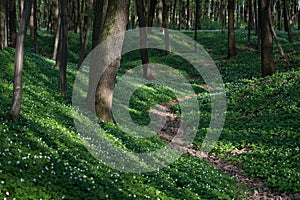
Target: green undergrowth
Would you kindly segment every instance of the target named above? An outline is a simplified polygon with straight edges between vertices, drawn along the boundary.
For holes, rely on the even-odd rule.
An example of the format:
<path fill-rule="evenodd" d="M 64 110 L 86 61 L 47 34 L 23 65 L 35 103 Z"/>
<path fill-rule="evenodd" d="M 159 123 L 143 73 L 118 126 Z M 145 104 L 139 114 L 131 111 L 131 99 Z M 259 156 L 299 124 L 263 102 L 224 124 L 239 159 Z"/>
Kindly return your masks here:
<path fill-rule="evenodd" d="M 23 98 L 19 125 L 8 122 L 5 118 L 11 104 L 13 84 L 14 50 L 10 48 L 0 52 L 0 135 L 0 199 L 35 199 L 181 199 L 242 199 L 247 191 L 246 187 L 198 158 L 185 155 L 169 166 L 158 171 L 143 174 L 125 173 L 112 169 L 95 159 L 85 147 L 80 135 L 75 127 L 73 119 L 76 114 L 71 105 L 71 98 L 62 98 L 59 94 L 59 72 L 53 67 L 55 62 L 51 59 L 53 35 L 42 31 L 39 35 L 39 51 L 42 55 L 34 55 L 29 47 L 26 51 L 23 76 Z M 286 33 L 279 33 L 280 40 L 287 54 L 287 60 L 280 59 L 275 45 L 277 73 L 270 77 L 260 79 L 260 57 L 255 47 L 246 47 L 247 31 L 237 31 L 236 37 L 238 55 L 230 60 L 226 60 L 227 50 L 226 46 L 227 34 L 219 32 L 199 32 L 198 40 L 216 62 L 224 81 L 226 88 L 228 110 L 223 132 L 215 148 L 211 153 L 223 158 L 244 169 L 246 176 L 263 180 L 277 192 L 299 193 L 299 142 L 299 125 L 300 121 L 299 88 L 300 73 L 299 68 L 299 33 L 295 34 L 296 43 L 288 44 Z M 192 66 L 179 56 L 171 54 L 167 57 L 163 51 L 150 49 L 150 59 L 152 63 L 159 63 L 174 67 L 188 78 L 197 96 L 200 110 L 200 122 L 194 144 L 199 149 L 209 126 L 211 112 L 210 97 L 202 77 Z M 141 126 L 149 124 L 151 119 L 148 109 L 155 104 L 164 104 L 177 98 L 169 88 L 154 84 L 148 84 L 135 91 L 129 105 L 130 116 L 136 124 Z M 105 131 L 106 136 L 116 145 L 128 151 L 141 152 L 150 152 L 167 144 L 154 135 L 146 139 L 135 139 L 113 124 L 100 122 Z M 73 84 L 76 74 L 76 63 L 79 51 L 78 34 L 70 34 L 70 48 L 68 70 L 68 94 L 72 95 Z M 129 69 L 141 65 L 139 51 L 134 51 L 122 57 L 122 65 L 118 78 Z M 180 118 L 182 114 L 180 106 L 176 104 L 171 106 L 171 110 Z M 257 42 L 253 32 L 252 43 Z M 28 38 L 28 45 L 33 42 Z M 192 37 L 193 33 L 185 33 Z"/>
<path fill-rule="evenodd" d="M 15 124 L 7 121 L 6 116 L 11 104 L 13 84 L 14 49 L 7 49 L 0 52 L 1 67 L 0 82 L 1 107 L 0 120 L 0 199 L 6 199 L 129 199 L 225 199 L 242 198 L 247 189 L 232 178 L 220 172 L 200 159 L 184 155 L 178 160 L 169 166 L 158 171 L 140 174 L 134 173 L 125 173 L 112 169 L 95 159 L 85 147 L 81 138 L 74 125 L 73 118 L 75 112 L 71 106 L 70 98 L 65 99 L 59 96 L 59 89 L 58 70 L 54 69 L 54 61 L 48 58 L 32 54 L 28 52 L 25 56 L 23 78 L 23 99 L 19 122 Z M 148 140 L 136 141 L 129 137 L 116 126 L 109 123 L 102 124 L 106 131 L 107 137 L 117 142 L 126 149 L 144 152 L 166 145 L 155 136 Z M 72 95 L 72 85 L 76 72 L 76 64 L 68 63 L 68 93 Z M 153 100 L 152 103 L 173 98 L 167 95 L 161 99 Z"/>

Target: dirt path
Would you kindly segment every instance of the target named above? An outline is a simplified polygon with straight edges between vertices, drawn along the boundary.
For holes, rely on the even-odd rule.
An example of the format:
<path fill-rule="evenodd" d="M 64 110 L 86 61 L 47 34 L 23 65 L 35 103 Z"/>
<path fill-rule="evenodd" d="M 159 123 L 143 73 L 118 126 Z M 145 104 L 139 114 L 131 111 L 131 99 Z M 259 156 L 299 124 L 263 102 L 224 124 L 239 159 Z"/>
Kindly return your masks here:
<path fill-rule="evenodd" d="M 187 147 L 182 147 L 179 143 L 172 146 L 182 152 L 190 155 L 195 157 L 199 157 L 219 170 L 223 172 L 232 177 L 234 177 L 239 181 L 247 186 L 251 192 L 247 194 L 250 200 L 296 200 L 300 199 L 300 194 L 282 194 L 274 192 L 271 188 L 267 187 L 263 181 L 252 179 L 245 176 L 243 171 L 239 166 L 235 166 L 224 160 L 215 156 L 207 155 L 201 152 L 195 150 L 192 144 Z M 180 120 L 176 118 L 176 115 L 172 113 L 169 108 L 171 105 L 176 104 L 189 98 L 188 97 L 177 100 L 174 100 L 163 105 L 167 111 L 166 113 L 159 112 L 161 111 L 150 110 L 152 113 L 166 116 L 168 119 L 164 127 L 158 132 L 158 136 L 163 140 L 168 141 L 166 142 L 171 142 L 173 138 L 176 134 L 178 130 L 180 124 Z M 235 150 L 230 153 L 234 154 L 238 154 L 242 153 L 246 151 L 246 148 L 241 150 Z"/>

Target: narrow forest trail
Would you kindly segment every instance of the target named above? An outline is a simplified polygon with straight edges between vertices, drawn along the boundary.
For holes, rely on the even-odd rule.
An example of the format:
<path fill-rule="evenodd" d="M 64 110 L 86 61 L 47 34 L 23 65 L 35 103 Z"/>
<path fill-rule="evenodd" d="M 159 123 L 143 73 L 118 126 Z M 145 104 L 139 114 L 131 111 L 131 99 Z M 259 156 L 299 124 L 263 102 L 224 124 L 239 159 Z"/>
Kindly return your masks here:
<path fill-rule="evenodd" d="M 217 169 L 225 173 L 230 176 L 236 178 L 240 182 L 247 186 L 250 192 L 246 194 L 249 198 L 249 200 L 296 200 L 300 199 L 300 194 L 288 194 L 275 192 L 272 188 L 267 187 L 264 181 L 250 178 L 244 175 L 244 172 L 242 168 L 220 158 L 216 156 L 208 155 L 202 152 L 195 150 L 194 145 L 192 144 L 185 147 L 181 145 L 181 141 L 173 143 L 172 147 L 178 150 L 183 153 L 187 154 L 191 156 L 201 158 L 206 162 L 212 165 Z M 169 109 L 171 105 L 177 104 L 186 100 L 191 97 L 185 97 L 177 100 L 173 100 L 162 105 L 167 112 L 166 113 L 156 110 L 152 109 L 149 111 L 153 114 L 160 115 L 160 117 L 166 117 L 168 118 L 164 127 L 158 132 L 158 136 L 163 140 L 167 142 L 171 142 L 175 135 L 176 135 L 181 122 L 176 116 L 176 114 L 172 113 L 170 109 Z M 240 150 L 235 150 L 230 153 L 234 155 L 243 153 L 249 151 L 246 149 L 242 149 Z"/>

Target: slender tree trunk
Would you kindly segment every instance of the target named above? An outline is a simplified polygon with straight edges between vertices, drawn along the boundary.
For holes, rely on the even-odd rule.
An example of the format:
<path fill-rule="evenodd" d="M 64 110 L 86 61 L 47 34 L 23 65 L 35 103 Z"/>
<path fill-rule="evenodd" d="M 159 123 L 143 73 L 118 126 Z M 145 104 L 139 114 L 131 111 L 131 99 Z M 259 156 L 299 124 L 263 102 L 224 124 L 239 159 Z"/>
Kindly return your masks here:
<path fill-rule="evenodd" d="M 221 9 L 222 23 L 222 32 L 224 33 L 226 29 L 226 4 L 225 0 L 221 0 Z"/>
<path fill-rule="evenodd" d="M 257 30 L 258 32 L 258 21 L 257 6 L 257 0 L 254 0 L 254 11 L 255 25 L 256 35 L 258 35 Z"/>
<path fill-rule="evenodd" d="M 155 15 L 155 9 L 157 4 L 157 0 L 151 0 L 150 3 L 150 8 L 148 14 L 148 23 L 147 23 L 149 28 L 148 31 L 150 34 L 151 32 L 151 27 L 153 27 L 153 23 Z"/>
<path fill-rule="evenodd" d="M 172 23 L 174 28 L 176 23 L 175 21 L 176 17 L 175 19 L 176 14 L 177 2 L 177 0 L 174 0 L 174 4 L 172 14 Z"/>
<path fill-rule="evenodd" d="M 294 42 L 293 41 L 293 38 L 291 30 L 290 22 L 290 18 L 288 10 L 288 5 L 287 0 L 283 0 L 283 7 L 284 23 L 284 27 L 286 32 L 288 32 L 288 38 L 290 43 Z"/>
<path fill-rule="evenodd" d="M 190 0 L 187 0 L 186 9 L 186 29 L 189 30 L 190 28 Z"/>
<path fill-rule="evenodd" d="M 163 3 L 162 1 L 164 0 L 158 0 L 158 17 L 157 15 L 158 21 L 158 25 L 162 32 L 163 22 Z"/>
<path fill-rule="evenodd" d="M 38 26 L 37 11 L 37 0 L 33 0 L 33 13 L 34 29 L 33 35 L 34 37 L 34 53 L 37 54 L 38 52 L 38 40 L 37 42 L 38 34 Z"/>
<path fill-rule="evenodd" d="M 92 48 L 95 48 L 99 43 L 100 45 L 101 38 L 101 34 L 100 34 L 103 28 L 104 23 L 107 12 L 107 8 L 109 1 L 107 0 L 96 0 L 95 4 L 95 8 L 94 10 L 99 12 L 95 12 L 94 19 L 93 29 L 92 42 Z"/>
<path fill-rule="evenodd" d="M 260 11 L 261 19 L 261 41 L 262 39 L 261 46 L 261 51 L 262 49 L 261 57 L 262 65 L 261 63 L 262 75 L 264 77 L 270 75 L 272 75 L 275 71 L 275 65 L 273 57 L 273 46 L 272 35 L 270 25 L 271 20 L 270 17 L 270 1 L 268 0 L 262 0 L 260 1 L 261 7 L 261 13 Z"/>
<path fill-rule="evenodd" d="M 281 4 L 281 0 L 277 0 L 276 8 L 277 12 L 277 29 L 280 30 L 282 29 L 281 25 L 282 15 Z"/>
<path fill-rule="evenodd" d="M 179 0 L 180 2 L 179 3 L 179 7 L 181 8 L 178 8 L 182 11 L 179 12 L 179 19 L 178 30 L 180 31 L 182 29 L 182 25 L 184 20 L 184 13 L 185 9 L 184 8 L 184 4 L 183 0 Z"/>
<path fill-rule="evenodd" d="M 2 0 L 0 2 L 0 50 L 4 49 L 5 47 L 5 36 L 6 36 L 5 32 L 6 26 L 6 7 L 5 2 L 6 1 Z"/>
<path fill-rule="evenodd" d="M 252 10 L 253 6 L 252 4 L 252 0 L 249 0 L 249 13 L 248 28 L 248 46 L 252 45 L 251 44 L 251 31 L 253 28 L 253 14 Z"/>
<path fill-rule="evenodd" d="M 260 0 L 258 0 L 258 12 L 259 10 L 258 17 L 258 31 L 257 29 L 258 37 L 258 51 L 260 52 L 263 50 L 261 49 L 262 45 L 260 44 L 262 44 L 262 40 L 261 36 L 262 38 L 261 30 L 262 24 L 261 19 L 262 21 L 261 16 L 261 4 Z"/>
<path fill-rule="evenodd" d="M 16 1 L 9 1 L 9 27 L 10 33 L 9 31 L 10 35 L 10 42 L 9 46 L 15 48 L 16 44 L 16 40 L 17 36 L 16 29 Z"/>
<path fill-rule="evenodd" d="M 56 65 L 60 70 L 60 92 L 62 96 L 66 97 L 67 95 L 67 88 L 66 84 L 67 84 L 66 76 L 66 72 L 68 55 L 68 30 L 67 11 L 67 0 L 60 0 L 60 19 L 61 17 L 60 34 L 59 41 L 58 54 L 59 54 L 56 59 Z"/>
<path fill-rule="evenodd" d="M 202 19 L 202 0 L 199 0 L 199 1 L 198 5 L 199 3 L 198 8 L 198 30 L 201 30 L 202 28 L 201 17 Z"/>
<path fill-rule="evenodd" d="M 298 30 L 300 30 L 300 6 L 298 9 Z"/>
<path fill-rule="evenodd" d="M 29 21 L 32 3 L 32 1 L 30 0 L 24 0 L 24 9 L 22 13 L 18 31 L 16 47 L 15 60 L 14 75 L 14 79 L 13 96 L 12 105 L 10 111 L 8 115 L 8 119 L 14 122 L 17 122 L 18 120 L 21 107 L 22 95 L 22 75 L 23 67 L 24 47 L 24 43 L 26 35 L 26 32 Z"/>
<path fill-rule="evenodd" d="M 150 80 L 154 79 L 153 74 L 152 76 L 151 70 L 148 64 L 149 64 L 149 58 L 147 46 L 147 39 L 146 20 L 145 11 L 144 0 L 136 0 L 136 8 L 139 22 L 140 32 L 140 42 L 141 50 L 140 48 L 142 62 L 143 66 L 144 76 L 144 78 Z"/>
<path fill-rule="evenodd" d="M 31 11 L 30 19 L 29 23 L 30 31 L 30 38 L 34 39 L 34 6 L 32 6 Z"/>
<path fill-rule="evenodd" d="M 48 30 L 52 31 L 52 25 L 53 27 L 52 22 L 52 13 L 53 15 L 52 8 L 52 3 L 49 1 L 51 0 L 49 0 L 48 7 L 48 16 L 47 21 L 48 19 L 47 24 L 47 31 L 50 31 Z"/>
<path fill-rule="evenodd" d="M 282 48 L 278 37 L 274 29 L 272 22 L 272 20 L 270 20 L 270 29 L 273 36 L 277 44 L 281 57 L 285 57 L 285 54 Z"/>
<path fill-rule="evenodd" d="M 5 32 L 4 42 L 4 46 L 7 47 L 8 47 L 8 38 L 9 40 L 8 35 L 9 20 L 8 22 L 9 16 L 9 4 L 8 0 L 4 0 L 5 2 L 5 30 L 4 34 Z"/>
<path fill-rule="evenodd" d="M 56 60 L 58 55 L 59 42 L 60 34 L 61 22 L 61 18 L 62 17 L 58 16 L 58 20 L 56 24 L 57 27 L 54 29 L 56 30 L 55 35 L 54 46 L 53 55 L 53 59 Z"/>
<path fill-rule="evenodd" d="M 103 40 L 101 37 L 104 26 L 104 23 L 107 16 L 107 12 L 109 1 L 107 0 L 96 0 L 95 3 L 94 10 L 96 10 L 100 12 L 95 12 L 94 17 L 93 29 L 92 40 L 92 49 L 96 48 L 101 42 Z M 95 77 L 97 73 L 96 72 L 97 68 L 93 67 L 90 67 L 89 76 L 89 88 L 86 101 L 89 108 L 93 108 L 93 105 L 95 105 L 95 94 L 93 88 L 97 87 L 94 84 L 96 83 L 92 80 L 95 80 L 99 77 Z M 96 64 L 91 62 L 91 66 L 95 66 Z"/>
<path fill-rule="evenodd" d="M 77 0 L 77 16 L 76 14 L 77 20 L 76 19 L 77 24 L 76 22 L 75 32 L 79 33 L 81 28 L 81 20 L 82 22 L 81 17 L 82 17 L 81 14 L 81 6 L 83 7 L 84 7 L 83 3 L 82 5 L 80 5 L 80 0 Z M 82 13 L 83 15 L 85 14 L 83 13 Z"/>
<path fill-rule="evenodd" d="M 195 29 L 194 27 L 195 31 L 194 36 L 194 40 L 197 41 L 197 36 L 199 25 L 198 27 L 200 18 L 199 14 L 200 2 L 200 1 L 201 0 L 196 0 L 195 5 L 196 3 L 195 12 Z"/>
<path fill-rule="evenodd" d="M 86 55 L 87 45 L 88 47 L 88 42 L 91 30 L 92 20 L 93 1 L 94 0 L 89 0 L 88 2 L 88 6 L 87 10 L 88 14 L 87 23 L 87 27 L 86 32 L 83 38 L 81 46 L 80 61 L 79 59 L 78 67 L 80 67 L 83 62 Z M 83 26 L 80 31 L 83 32 Z"/>
<path fill-rule="evenodd" d="M 228 27 L 228 60 L 236 55 L 237 55 L 235 44 L 235 39 L 234 26 L 234 22 L 235 4 L 235 0 L 229 0 L 228 3 Z"/>
<path fill-rule="evenodd" d="M 169 32 L 168 27 L 169 23 L 168 21 L 169 17 L 168 19 L 169 13 L 169 0 L 163 0 L 163 24 L 165 39 L 165 43 L 166 47 L 165 47 L 167 55 L 171 54 L 170 53 L 170 47 Z"/>
<path fill-rule="evenodd" d="M 100 59 L 104 59 L 103 63 L 107 63 L 106 59 L 109 59 L 109 56 L 112 52 L 112 48 L 115 50 L 114 53 L 118 58 L 113 61 L 106 69 L 102 75 L 98 83 L 96 91 L 95 100 L 96 98 L 95 106 L 96 114 L 99 119 L 106 121 L 112 121 L 112 100 L 114 84 L 116 75 L 120 66 L 121 52 L 122 47 L 124 38 L 124 34 L 121 34 L 116 40 L 114 44 L 115 46 L 103 50 L 105 55 L 107 55 Z M 107 9 L 107 13 L 110 13 L 106 17 L 103 29 L 100 36 L 101 40 L 105 40 L 109 37 L 113 35 L 122 33 L 126 30 L 126 26 L 128 18 L 129 8 L 130 4 L 130 0 L 110 0 Z M 107 53 L 104 52 L 107 51 Z"/>

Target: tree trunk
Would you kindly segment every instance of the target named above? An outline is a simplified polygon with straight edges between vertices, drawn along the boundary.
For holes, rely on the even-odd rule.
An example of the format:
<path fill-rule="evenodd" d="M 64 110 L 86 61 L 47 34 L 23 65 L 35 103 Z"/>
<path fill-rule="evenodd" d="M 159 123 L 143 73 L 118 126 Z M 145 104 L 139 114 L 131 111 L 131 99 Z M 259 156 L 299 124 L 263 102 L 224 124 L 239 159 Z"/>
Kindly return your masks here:
<path fill-rule="evenodd" d="M 169 11 L 169 0 L 163 0 L 163 24 L 165 39 L 165 47 L 167 55 L 171 54 L 170 53 L 170 47 L 169 32 L 168 28 L 169 22 L 168 23 Z"/>
<path fill-rule="evenodd" d="M 258 21 L 257 6 L 257 0 L 254 0 L 254 11 L 255 25 L 256 35 L 258 35 L 258 32 L 257 34 L 258 30 Z"/>
<path fill-rule="evenodd" d="M 235 4 L 235 0 L 229 0 L 228 3 L 228 37 L 228 60 L 236 55 L 237 55 L 235 44 L 235 39 L 234 26 L 234 22 Z"/>
<path fill-rule="evenodd" d="M 179 19 L 178 30 L 180 31 L 182 29 L 182 25 L 184 20 L 184 12 L 185 8 L 184 10 L 184 4 L 183 0 L 179 0 L 180 2 L 179 3 L 179 7 L 181 8 L 178 8 L 182 11 L 179 12 Z"/>
<path fill-rule="evenodd" d="M 60 0 L 60 15 L 61 23 L 60 28 L 58 54 L 56 60 L 56 65 L 60 70 L 60 91 L 61 95 L 65 97 L 67 96 L 66 77 L 66 73 L 68 54 L 68 30 L 67 11 L 67 0 Z"/>
<path fill-rule="evenodd" d="M 195 29 L 194 40 L 197 41 L 197 35 L 199 27 L 199 23 L 200 17 L 199 15 L 200 11 L 199 12 L 200 4 L 200 0 L 196 0 L 195 5 L 196 3 L 195 12 Z"/>
<path fill-rule="evenodd" d="M 9 27 L 10 33 L 9 31 L 10 35 L 10 42 L 9 46 L 13 48 L 15 48 L 16 44 L 16 40 L 17 36 L 16 29 L 16 1 L 9 1 Z"/>
<path fill-rule="evenodd" d="M 298 9 L 298 30 L 300 30 L 300 6 Z"/>
<path fill-rule="evenodd" d="M 157 0 L 151 0 L 150 3 L 150 8 L 148 14 L 148 27 L 153 27 L 153 23 L 155 15 L 155 9 L 157 4 Z M 151 28 L 149 28 L 148 30 L 149 34 L 151 32 Z"/>
<path fill-rule="evenodd" d="M 140 50 L 142 62 L 143 66 L 144 78 L 150 80 L 154 79 L 153 75 L 152 75 L 150 67 L 148 66 L 149 62 L 149 58 L 147 46 L 147 39 L 146 20 L 145 11 L 144 0 L 136 0 L 136 8 L 139 22 L 140 32 L 140 44 L 141 48 Z"/>
<path fill-rule="evenodd" d="M 21 107 L 22 95 L 22 75 L 23 67 L 24 47 L 24 43 L 26 35 L 26 32 L 29 21 L 31 11 L 32 1 L 30 0 L 24 0 L 24 8 L 22 13 L 18 31 L 16 46 L 15 60 L 14 75 L 13 97 L 12 104 L 10 111 L 8 115 L 8 118 L 10 121 L 17 122 L 18 120 Z"/>
<path fill-rule="evenodd" d="M 0 50 L 4 49 L 6 47 L 5 42 L 6 38 L 5 40 L 6 34 L 6 5 L 4 0 L 1 0 L 0 3 Z"/>
<path fill-rule="evenodd" d="M 80 67 L 84 60 L 86 55 L 87 45 L 88 47 L 88 42 L 91 30 L 92 20 L 93 2 L 93 0 L 89 0 L 88 2 L 88 6 L 87 10 L 88 14 L 87 23 L 87 27 L 86 32 L 81 43 L 81 48 L 80 59 L 78 65 L 78 67 Z M 83 27 L 79 30 L 82 32 L 83 32 Z M 81 33 L 82 35 L 84 34 L 82 33 Z"/>
<path fill-rule="evenodd" d="M 162 32 L 163 22 L 163 3 L 162 1 L 164 0 L 158 0 L 158 17 L 157 15 L 158 21 L 158 25 Z"/>
<path fill-rule="evenodd" d="M 82 19 L 81 12 L 81 7 L 84 7 L 84 4 L 80 5 L 80 0 L 77 0 L 77 14 L 76 19 L 77 17 L 76 23 L 77 21 L 75 28 L 75 33 L 79 33 L 81 28 L 81 21 L 82 23 L 81 17 Z M 83 13 L 82 13 L 83 15 L 85 14 Z"/>
<path fill-rule="evenodd" d="M 190 28 L 190 0 L 187 0 L 186 9 L 186 29 L 189 30 Z"/>
<path fill-rule="evenodd" d="M 270 21 L 270 26 L 271 32 L 277 44 L 281 57 L 284 57 L 285 55 L 285 54 L 282 48 L 278 37 L 273 27 L 272 20 L 271 20 Z M 270 16 L 270 20 L 271 18 Z"/>
<path fill-rule="evenodd" d="M 122 45 L 123 47 L 124 34 L 121 34 L 116 40 L 112 47 L 110 48 L 103 49 L 105 56 L 102 58 L 106 64 L 105 59 L 109 59 L 109 55 L 112 53 L 112 49 L 114 49 L 114 55 L 117 55 L 118 58 L 113 61 L 106 69 L 102 75 L 98 83 L 95 96 L 95 108 L 97 117 L 102 120 L 107 121 L 112 121 L 112 101 L 114 85 L 116 75 L 120 66 L 121 53 Z M 102 41 L 114 35 L 119 34 L 126 30 L 126 26 L 128 18 L 129 8 L 130 4 L 130 0 L 110 0 L 108 4 L 107 11 L 108 15 L 106 16 L 103 28 L 100 37 Z"/>
<path fill-rule="evenodd" d="M 270 75 L 272 75 L 275 71 L 275 65 L 273 57 L 273 47 L 272 34 L 270 26 L 271 19 L 270 18 L 270 1 L 268 0 L 262 0 L 260 1 L 261 7 L 260 13 L 261 19 L 261 28 L 260 26 L 261 32 L 261 51 L 262 49 L 261 56 L 261 62 L 262 76 L 264 77 Z"/>
<path fill-rule="evenodd" d="M 55 35 L 54 47 L 53 52 L 53 59 L 56 60 L 58 55 L 59 42 L 60 34 L 61 22 L 61 18 L 62 17 L 58 16 L 58 20 L 56 24 L 57 27 L 54 29 L 56 30 Z"/>
<path fill-rule="evenodd" d="M 261 52 L 262 48 L 261 50 L 262 44 L 261 46 L 262 41 L 261 36 L 261 25 L 262 27 L 261 18 L 261 5 L 260 0 L 258 0 L 258 27 L 257 34 L 258 38 L 256 39 L 258 39 L 257 44 L 258 42 L 258 51 Z"/>
<path fill-rule="evenodd" d="M 107 11 L 108 2 L 110 2 L 107 0 L 96 0 L 95 5 L 95 9 L 93 10 L 97 11 L 94 15 L 93 33 L 92 38 L 92 48 L 95 48 L 99 43 L 100 45 L 101 38 L 101 34 L 100 34 L 103 28 L 104 23 Z"/>
<path fill-rule="evenodd" d="M 282 13 L 281 8 L 281 0 L 277 0 L 276 4 L 277 16 L 277 29 L 280 30 L 282 29 L 281 24 Z"/>
<path fill-rule="evenodd" d="M 95 3 L 94 10 L 96 10 L 100 12 L 95 12 L 94 17 L 93 29 L 92 40 L 92 49 L 96 48 L 103 40 L 101 37 L 101 34 L 103 30 L 105 20 L 107 16 L 107 12 L 109 0 L 96 0 Z M 93 108 L 93 105 L 95 105 L 95 94 L 93 88 L 95 88 L 94 84 L 95 84 L 93 80 L 95 80 L 99 77 L 95 77 L 97 73 L 94 71 L 98 69 L 90 66 L 89 77 L 89 88 L 86 100 L 87 104 L 89 108 Z M 91 66 L 95 66 L 97 64 L 91 63 Z"/>
<path fill-rule="evenodd" d="M 34 53 L 37 54 L 38 52 L 38 42 L 37 40 L 38 34 L 37 30 L 38 32 L 38 26 L 37 11 L 37 0 L 33 0 L 33 14 L 34 30 L 33 34 L 34 40 Z"/>
<path fill-rule="evenodd" d="M 291 30 L 290 21 L 288 9 L 288 5 L 287 0 L 283 0 L 283 7 L 284 23 L 284 28 L 287 33 L 288 31 L 288 38 L 290 43 L 294 42 L 293 41 L 293 38 Z"/>
<path fill-rule="evenodd" d="M 253 11 L 252 13 L 253 9 L 252 11 L 253 6 L 252 4 L 252 0 L 249 0 L 249 13 L 248 28 L 248 46 L 252 45 L 251 44 L 251 31 L 253 28 L 253 23 L 254 25 L 253 20 Z"/>
<path fill-rule="evenodd" d="M 172 23 L 174 28 L 175 28 L 176 20 L 175 16 L 176 17 L 177 0 L 174 0 L 174 4 L 172 14 Z"/>
<path fill-rule="evenodd" d="M 224 33 L 226 29 L 226 4 L 225 0 L 221 0 L 221 9 L 222 23 L 222 32 Z"/>

